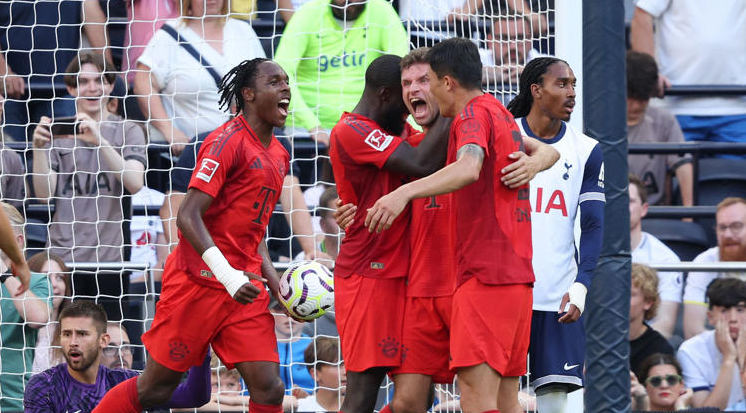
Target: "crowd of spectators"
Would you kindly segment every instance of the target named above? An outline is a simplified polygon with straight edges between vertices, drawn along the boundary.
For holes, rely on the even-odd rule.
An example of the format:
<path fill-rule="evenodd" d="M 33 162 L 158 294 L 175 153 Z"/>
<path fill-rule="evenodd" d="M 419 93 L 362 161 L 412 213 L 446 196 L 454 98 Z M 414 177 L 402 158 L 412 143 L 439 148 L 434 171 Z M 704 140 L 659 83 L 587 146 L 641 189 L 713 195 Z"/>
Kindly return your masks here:
<path fill-rule="evenodd" d="M 231 117 L 232 108 L 219 108 L 218 84 L 225 73 L 242 60 L 272 56 L 290 76 L 293 96 L 286 128 L 275 133 L 294 158 L 269 228 L 271 256 L 277 262 L 317 258 L 332 268 L 341 236 L 332 213 L 338 198 L 326 154 L 330 130 L 343 112 L 352 110 L 361 93 L 367 64 L 382 54 L 406 54 L 412 42 L 439 37 L 433 33 L 467 35 L 480 45 L 484 87 L 508 102 L 516 94 L 522 68 L 534 57 L 552 53 L 552 2 L 541 0 L 366 0 L 276 0 L 267 11 L 267 0 L 63 0 L 0 2 L 0 114 L 2 118 L 0 149 L 0 204 L 12 222 L 18 244 L 25 248 L 31 224 L 43 226 L 44 251 L 28 259 L 33 282 L 21 300 L 11 298 L 20 285 L 13 277 L 3 279 L 0 294 L 0 410 L 22 411 L 24 385 L 30 376 L 65 362 L 61 349 L 58 317 L 74 297 L 96 298 L 108 314 L 107 345 L 99 349 L 102 366 L 130 369 L 144 362 L 136 350 L 148 311 L 141 298 L 156 292 L 165 258 L 177 242 L 175 220 L 204 137 Z M 746 290 L 744 272 L 656 272 L 644 264 L 680 263 L 677 252 L 643 228 L 649 205 L 695 205 L 693 157 L 687 155 L 629 155 L 630 236 L 633 265 L 630 309 L 631 393 L 634 407 L 656 410 L 691 407 L 746 408 L 744 381 Z M 743 42 L 722 39 L 746 39 L 746 11 L 739 0 L 723 1 L 715 8 L 698 1 L 639 0 L 634 7 L 627 58 L 627 119 L 629 143 L 683 143 L 687 141 L 746 142 L 746 97 L 663 97 L 667 88 L 683 85 L 745 85 Z M 343 396 L 344 371 L 332 312 L 305 330 L 280 313 L 276 317 L 287 409 L 310 411 L 337 409 Z M 746 260 L 746 194 L 725 194 L 716 209 L 713 245 L 693 260 L 704 263 Z M 213 393 L 225 393 L 221 401 L 240 409 L 246 402 L 247 392 L 237 375 L 214 364 Z M 146 263 L 148 270 L 127 271 L 122 262 Z M 48 203 L 41 219 L 29 211 Z M 11 264 L 3 255 L 0 266 L 5 273 Z M 123 27 L 121 39 L 113 34 L 116 25 Z M 220 398 L 213 396 L 210 406 L 222 406 Z M 167 178 L 154 179 L 161 166 Z M 274 22 L 270 31 L 257 21 Z M 121 319 L 141 321 L 124 325 Z M 402 21 L 414 22 L 409 31 Z"/>

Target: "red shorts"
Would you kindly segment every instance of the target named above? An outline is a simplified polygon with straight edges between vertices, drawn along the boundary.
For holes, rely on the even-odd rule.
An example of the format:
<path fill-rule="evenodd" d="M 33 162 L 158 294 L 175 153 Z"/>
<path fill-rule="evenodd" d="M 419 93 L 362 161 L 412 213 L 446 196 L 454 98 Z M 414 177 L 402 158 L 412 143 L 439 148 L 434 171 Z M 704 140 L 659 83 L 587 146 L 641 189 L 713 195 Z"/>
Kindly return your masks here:
<path fill-rule="evenodd" d="M 335 277 L 335 315 L 346 371 L 361 372 L 373 367 L 395 367 L 401 364 L 401 352 L 403 317 L 406 295 L 406 278 L 380 279 L 365 277 L 354 274 L 347 278 Z"/>
<path fill-rule="evenodd" d="M 392 375 L 401 374 L 419 374 L 431 376 L 434 383 L 452 383 L 454 378 L 454 372 L 449 369 L 449 342 L 452 305 L 452 296 L 443 296 L 441 297 L 407 297 L 405 308 L 403 336 L 403 344 L 402 365 L 390 371 Z"/>
<path fill-rule="evenodd" d="M 532 310 L 532 288 L 529 284 L 485 285 L 474 276 L 458 287 L 453 298 L 453 306 L 451 336 L 451 356 L 450 369 L 477 365 L 485 362 L 501 375 L 507 377 L 516 377 L 526 374 Z"/>
<path fill-rule="evenodd" d="M 269 296 L 262 284 L 252 281 L 263 291 L 252 303 L 244 305 L 238 303 L 223 289 L 217 289 L 200 285 L 191 280 L 187 273 L 177 268 L 172 254 L 167 260 L 163 276 L 162 291 L 151 328 L 141 338 L 150 354 L 157 362 L 170 369 L 182 372 L 202 363 L 209 344 L 227 368 L 232 369 L 236 363 L 252 361 L 267 361 L 279 363 L 273 317 L 268 310 Z"/>

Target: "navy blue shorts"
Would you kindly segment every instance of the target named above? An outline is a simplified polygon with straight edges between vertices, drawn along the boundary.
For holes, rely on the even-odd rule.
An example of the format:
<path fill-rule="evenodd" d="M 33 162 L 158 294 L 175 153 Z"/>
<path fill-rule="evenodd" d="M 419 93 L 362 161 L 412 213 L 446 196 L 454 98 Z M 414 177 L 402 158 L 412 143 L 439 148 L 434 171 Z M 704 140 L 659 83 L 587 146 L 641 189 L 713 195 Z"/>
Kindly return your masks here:
<path fill-rule="evenodd" d="M 530 381 L 535 389 L 551 384 L 558 384 L 568 386 L 568 393 L 583 386 L 583 378 L 585 343 L 585 336 L 582 317 L 576 322 L 569 324 L 564 324 L 557 322 L 561 315 L 556 312 L 535 310 L 532 314 L 532 320 L 529 353 L 529 365 Z"/>

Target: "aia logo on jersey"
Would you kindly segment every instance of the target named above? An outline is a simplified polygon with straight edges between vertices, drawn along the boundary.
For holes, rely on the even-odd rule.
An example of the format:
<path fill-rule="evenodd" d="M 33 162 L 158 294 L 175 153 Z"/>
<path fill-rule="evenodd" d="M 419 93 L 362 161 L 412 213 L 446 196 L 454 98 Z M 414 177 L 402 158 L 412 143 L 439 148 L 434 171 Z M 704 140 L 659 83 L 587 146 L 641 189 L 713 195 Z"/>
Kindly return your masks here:
<path fill-rule="evenodd" d="M 384 151 L 388 147 L 392 141 L 393 137 L 384 133 L 377 129 L 368 135 L 365 139 L 365 143 L 374 149 L 380 152 Z"/>
<path fill-rule="evenodd" d="M 209 183 L 220 164 L 216 161 L 208 158 L 204 158 L 197 173 L 196 177 L 205 181 Z"/>
<path fill-rule="evenodd" d="M 549 213 L 553 210 L 557 210 L 561 212 L 562 216 L 567 217 L 568 215 L 566 203 L 563 192 L 560 190 L 554 190 L 548 199 L 545 207 L 543 203 L 543 197 L 544 193 L 543 188 L 537 188 L 535 204 L 534 205 L 534 212 L 545 213 Z"/>

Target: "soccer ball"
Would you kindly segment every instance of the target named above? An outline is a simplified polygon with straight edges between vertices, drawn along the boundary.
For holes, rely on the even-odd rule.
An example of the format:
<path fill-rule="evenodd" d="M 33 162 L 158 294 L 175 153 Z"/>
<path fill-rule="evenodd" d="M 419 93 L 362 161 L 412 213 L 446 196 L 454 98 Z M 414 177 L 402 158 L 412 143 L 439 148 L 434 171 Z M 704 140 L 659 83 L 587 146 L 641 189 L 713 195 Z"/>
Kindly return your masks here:
<path fill-rule="evenodd" d="M 334 281 L 333 276 L 329 269 L 322 264 L 312 261 L 303 261 L 292 265 L 281 275 L 279 283 L 279 301 L 288 311 L 291 315 L 304 320 L 313 320 L 325 314 L 334 304 Z"/>

